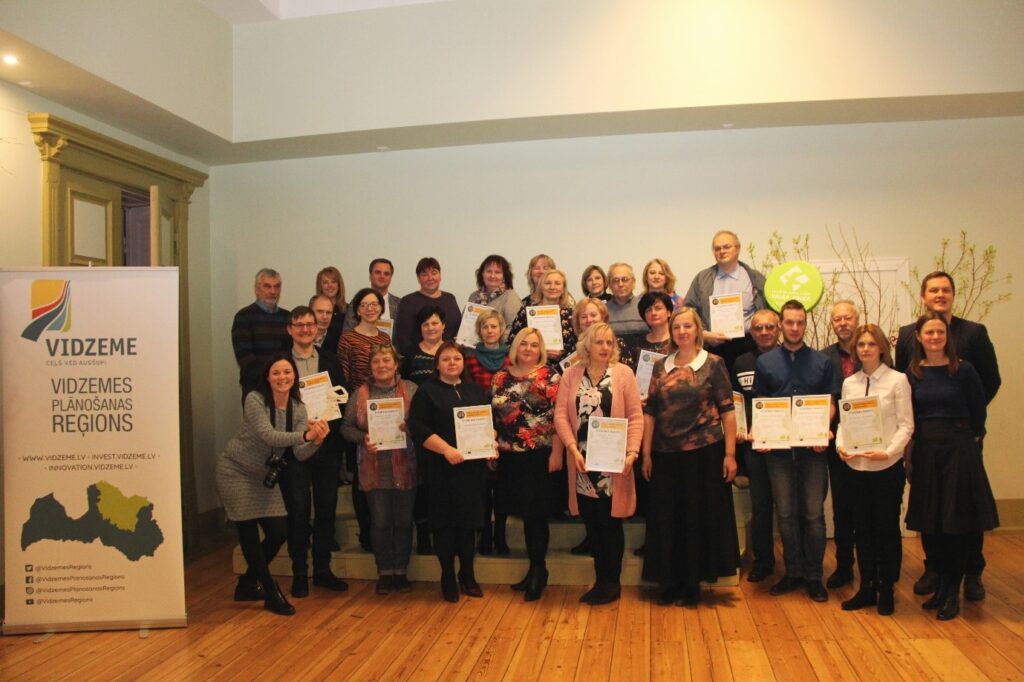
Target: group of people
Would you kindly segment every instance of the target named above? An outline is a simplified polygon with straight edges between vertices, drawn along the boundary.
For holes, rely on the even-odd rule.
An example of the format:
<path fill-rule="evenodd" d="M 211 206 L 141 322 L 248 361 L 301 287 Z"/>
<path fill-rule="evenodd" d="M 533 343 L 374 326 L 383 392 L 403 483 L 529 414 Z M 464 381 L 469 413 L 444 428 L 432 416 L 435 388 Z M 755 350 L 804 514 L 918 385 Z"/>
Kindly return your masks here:
<path fill-rule="evenodd" d="M 711 240 L 715 264 L 697 273 L 683 296 L 667 261 L 655 258 L 643 269 L 641 296 L 628 263 L 585 269 L 578 303 L 552 257 L 538 254 L 528 265 L 529 293 L 517 296 L 508 260 L 492 254 L 481 262 L 469 303 L 485 306 L 475 320 L 476 346 L 455 343 L 463 312 L 454 296 L 441 290 L 441 266 L 433 257 L 417 263 L 419 290 L 401 298 L 389 293 L 394 267 L 386 258 L 370 262 L 370 285 L 346 301 L 344 281 L 335 267 L 320 271 L 309 306 L 280 309 L 281 276 L 268 268 L 256 274 L 254 303 L 236 313 L 232 333 L 244 404 L 242 427 L 218 461 L 217 484 L 229 517 L 236 525 L 248 569 L 238 580 L 236 600 L 261 600 L 275 614 L 295 612 L 269 574 L 268 563 L 287 540 L 296 599 L 308 595 L 310 544 L 313 585 L 340 591 L 348 586 L 331 572 L 337 487 L 350 467 L 360 544 L 376 556 L 379 594 L 412 589 L 406 572 L 413 549 L 438 556 L 443 599 L 483 595 L 473 569 L 476 552 L 508 554 L 504 523 L 509 514 L 521 517 L 530 568 L 513 587 L 529 602 L 542 597 L 548 578 L 549 519 L 565 510 L 582 517 L 595 570 L 595 584 L 580 600 L 597 605 L 618 600 L 624 546 L 623 519 L 646 517 L 643 578 L 658 585 L 658 604 L 693 605 L 700 600 L 700 584 L 736 574 L 740 561 L 731 486 L 739 470 L 750 480 L 752 565 L 746 579 L 759 583 L 775 571 L 773 514 L 777 512 L 786 574 L 769 589 L 773 596 L 803 588 L 815 602 L 852 580 L 856 555 L 861 587 L 841 607 L 892 613 L 901 557 L 900 512 L 905 480 L 912 482 L 906 526 L 921 531 L 927 570 L 914 588 L 942 620 L 958 615 L 961 584 L 968 599 L 984 598 L 982 536 L 999 523 L 981 457 L 986 405 L 999 387 L 998 365 L 984 326 L 952 316 L 955 283 L 947 273 L 931 273 L 922 284 L 923 317 L 900 330 L 894 358 L 888 337 L 876 324 L 861 325 L 854 303 L 835 303 L 830 318 L 838 342 L 821 352 L 804 345 L 807 315 L 802 303 L 789 300 L 777 314 L 765 304 L 763 274 L 740 261 L 739 237 L 723 230 Z M 834 441 L 817 448 L 755 449 L 750 416 L 754 398 L 830 395 Z M 853 452 L 835 408 L 839 398 L 879 396 L 884 441 L 877 450 Z M 308 420 L 296 387 L 302 376 L 324 371 L 350 394 L 343 420 Z M 369 437 L 368 402 L 379 398 L 404 401 L 406 447 L 381 450 Z M 492 407 L 494 451 L 468 460 L 458 448 L 456 411 L 483 405 Z M 625 457 L 620 471 L 588 469 L 587 435 L 607 417 L 624 427 Z M 744 335 L 728 334 L 711 326 L 713 298 L 738 294 L 742 303 Z M 823 506 L 831 480 L 838 569 L 824 582 L 825 524 Z M 533 306 L 558 306 L 561 340 L 530 325 Z M 747 424 L 737 424 L 735 391 L 744 396 Z M 633 371 L 658 356 L 642 386 Z M 280 491 L 271 488 L 270 470 L 280 471 Z"/>

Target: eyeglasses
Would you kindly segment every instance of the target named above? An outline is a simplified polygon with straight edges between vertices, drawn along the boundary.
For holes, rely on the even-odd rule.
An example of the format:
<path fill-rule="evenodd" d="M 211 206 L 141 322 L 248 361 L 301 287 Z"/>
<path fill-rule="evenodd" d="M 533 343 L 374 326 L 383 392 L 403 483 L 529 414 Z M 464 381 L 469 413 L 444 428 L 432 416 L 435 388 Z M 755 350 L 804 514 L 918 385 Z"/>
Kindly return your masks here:
<path fill-rule="evenodd" d="M 615 277 L 610 279 L 611 284 L 627 284 L 633 281 L 633 277 L 626 276 L 628 277 Z"/>
<path fill-rule="evenodd" d="M 363 310 L 368 310 L 380 308 L 379 304 L 375 302 L 370 302 L 368 303 L 361 303 L 358 307 L 358 309 Z"/>
<path fill-rule="evenodd" d="M 309 322 L 305 323 L 293 323 L 289 324 L 294 328 L 301 329 L 311 329 L 317 326 L 315 322 Z"/>
<path fill-rule="evenodd" d="M 775 331 L 778 329 L 777 325 L 771 324 L 761 324 L 757 325 L 752 325 L 751 328 L 754 331 Z"/>

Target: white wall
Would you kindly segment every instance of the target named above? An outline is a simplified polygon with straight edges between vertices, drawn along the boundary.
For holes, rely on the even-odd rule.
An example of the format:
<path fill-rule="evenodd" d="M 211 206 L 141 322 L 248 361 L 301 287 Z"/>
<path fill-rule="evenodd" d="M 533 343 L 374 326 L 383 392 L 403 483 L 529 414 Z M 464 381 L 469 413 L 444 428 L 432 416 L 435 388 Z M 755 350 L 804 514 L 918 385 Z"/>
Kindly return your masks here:
<path fill-rule="evenodd" d="M 342 269 L 350 293 L 365 284 L 368 260 L 386 255 L 396 263 L 395 294 L 415 289 L 414 264 L 421 255 L 434 255 L 442 262 L 444 287 L 463 301 L 473 286 L 473 271 L 487 253 L 500 252 L 512 261 L 519 291 L 529 256 L 544 250 L 568 271 L 574 292 L 583 266 L 623 259 L 639 266 L 657 254 L 667 258 L 685 287 L 696 271 L 710 263 L 710 237 L 716 229 L 729 228 L 762 247 L 773 229 L 785 235 L 811 233 L 812 257 L 829 258 L 825 228 L 854 230 L 876 256 L 907 255 L 925 272 L 942 239 L 966 228 L 974 241 L 997 246 L 1001 272 L 1011 271 L 1024 256 L 1024 191 L 1024 118 L 904 124 L 884 124 L 666 134 L 533 142 L 275 162 L 213 168 L 211 178 L 211 296 L 216 443 L 219 448 L 235 430 L 238 418 L 237 374 L 228 333 L 233 312 L 252 300 L 252 274 L 262 266 L 276 267 L 284 276 L 283 305 L 303 304 L 312 292 L 315 272 L 329 263 Z M 1016 462 L 1016 436 L 1011 405 L 1023 398 L 1020 369 L 1011 361 L 1017 305 L 1001 305 L 987 322 L 1003 361 L 1004 387 L 992 407 L 986 462 L 998 498 L 1024 498 L 1024 473 Z M 212 477 L 212 456 L 205 473 Z"/>

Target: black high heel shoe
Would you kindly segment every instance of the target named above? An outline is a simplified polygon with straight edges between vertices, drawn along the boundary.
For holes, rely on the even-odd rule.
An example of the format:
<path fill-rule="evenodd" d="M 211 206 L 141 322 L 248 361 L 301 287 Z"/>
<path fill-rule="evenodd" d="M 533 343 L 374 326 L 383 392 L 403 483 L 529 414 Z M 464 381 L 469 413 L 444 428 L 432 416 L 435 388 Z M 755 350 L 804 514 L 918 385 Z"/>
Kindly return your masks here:
<path fill-rule="evenodd" d="M 535 601 L 540 599 L 547 584 L 549 574 L 546 568 L 533 571 L 525 590 L 524 602 L 530 602 Z"/>
<path fill-rule="evenodd" d="M 441 592 L 444 600 L 453 603 L 457 603 L 459 600 L 459 591 L 455 576 L 450 574 L 448 575 L 442 574 L 441 581 Z"/>
<path fill-rule="evenodd" d="M 533 568 L 530 568 L 527 573 L 522 580 L 516 583 L 511 584 L 510 587 L 513 591 L 525 591 L 530 583 L 533 573 Z"/>
<path fill-rule="evenodd" d="M 460 573 L 458 581 L 462 593 L 469 597 L 478 598 L 483 597 L 483 592 L 480 586 L 473 577 L 465 576 Z"/>

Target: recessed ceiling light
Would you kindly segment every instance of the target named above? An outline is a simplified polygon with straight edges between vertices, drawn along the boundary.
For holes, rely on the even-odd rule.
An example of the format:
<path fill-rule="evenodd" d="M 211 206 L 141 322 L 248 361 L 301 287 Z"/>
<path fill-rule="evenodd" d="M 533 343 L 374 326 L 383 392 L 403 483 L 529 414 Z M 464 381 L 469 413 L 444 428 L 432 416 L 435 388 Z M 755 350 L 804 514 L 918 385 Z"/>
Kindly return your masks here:
<path fill-rule="evenodd" d="M 382 146 L 377 146 L 375 150 L 383 152 L 385 151 L 389 151 L 391 148 L 388 146 L 380 145 Z"/>
<path fill-rule="evenodd" d="M 32 81 L 28 80 L 23 80 L 25 81 L 20 81 L 19 80 L 18 85 L 30 89 L 34 87 L 34 85 Z"/>
<path fill-rule="evenodd" d="M 14 55 L 8 54 L 3 56 L 3 62 L 8 65 L 15 65 L 19 63 L 18 58 Z"/>
<path fill-rule="evenodd" d="M 723 122 L 722 127 L 726 129 L 730 129 L 734 127 L 734 124 L 732 123 L 724 123 Z"/>

